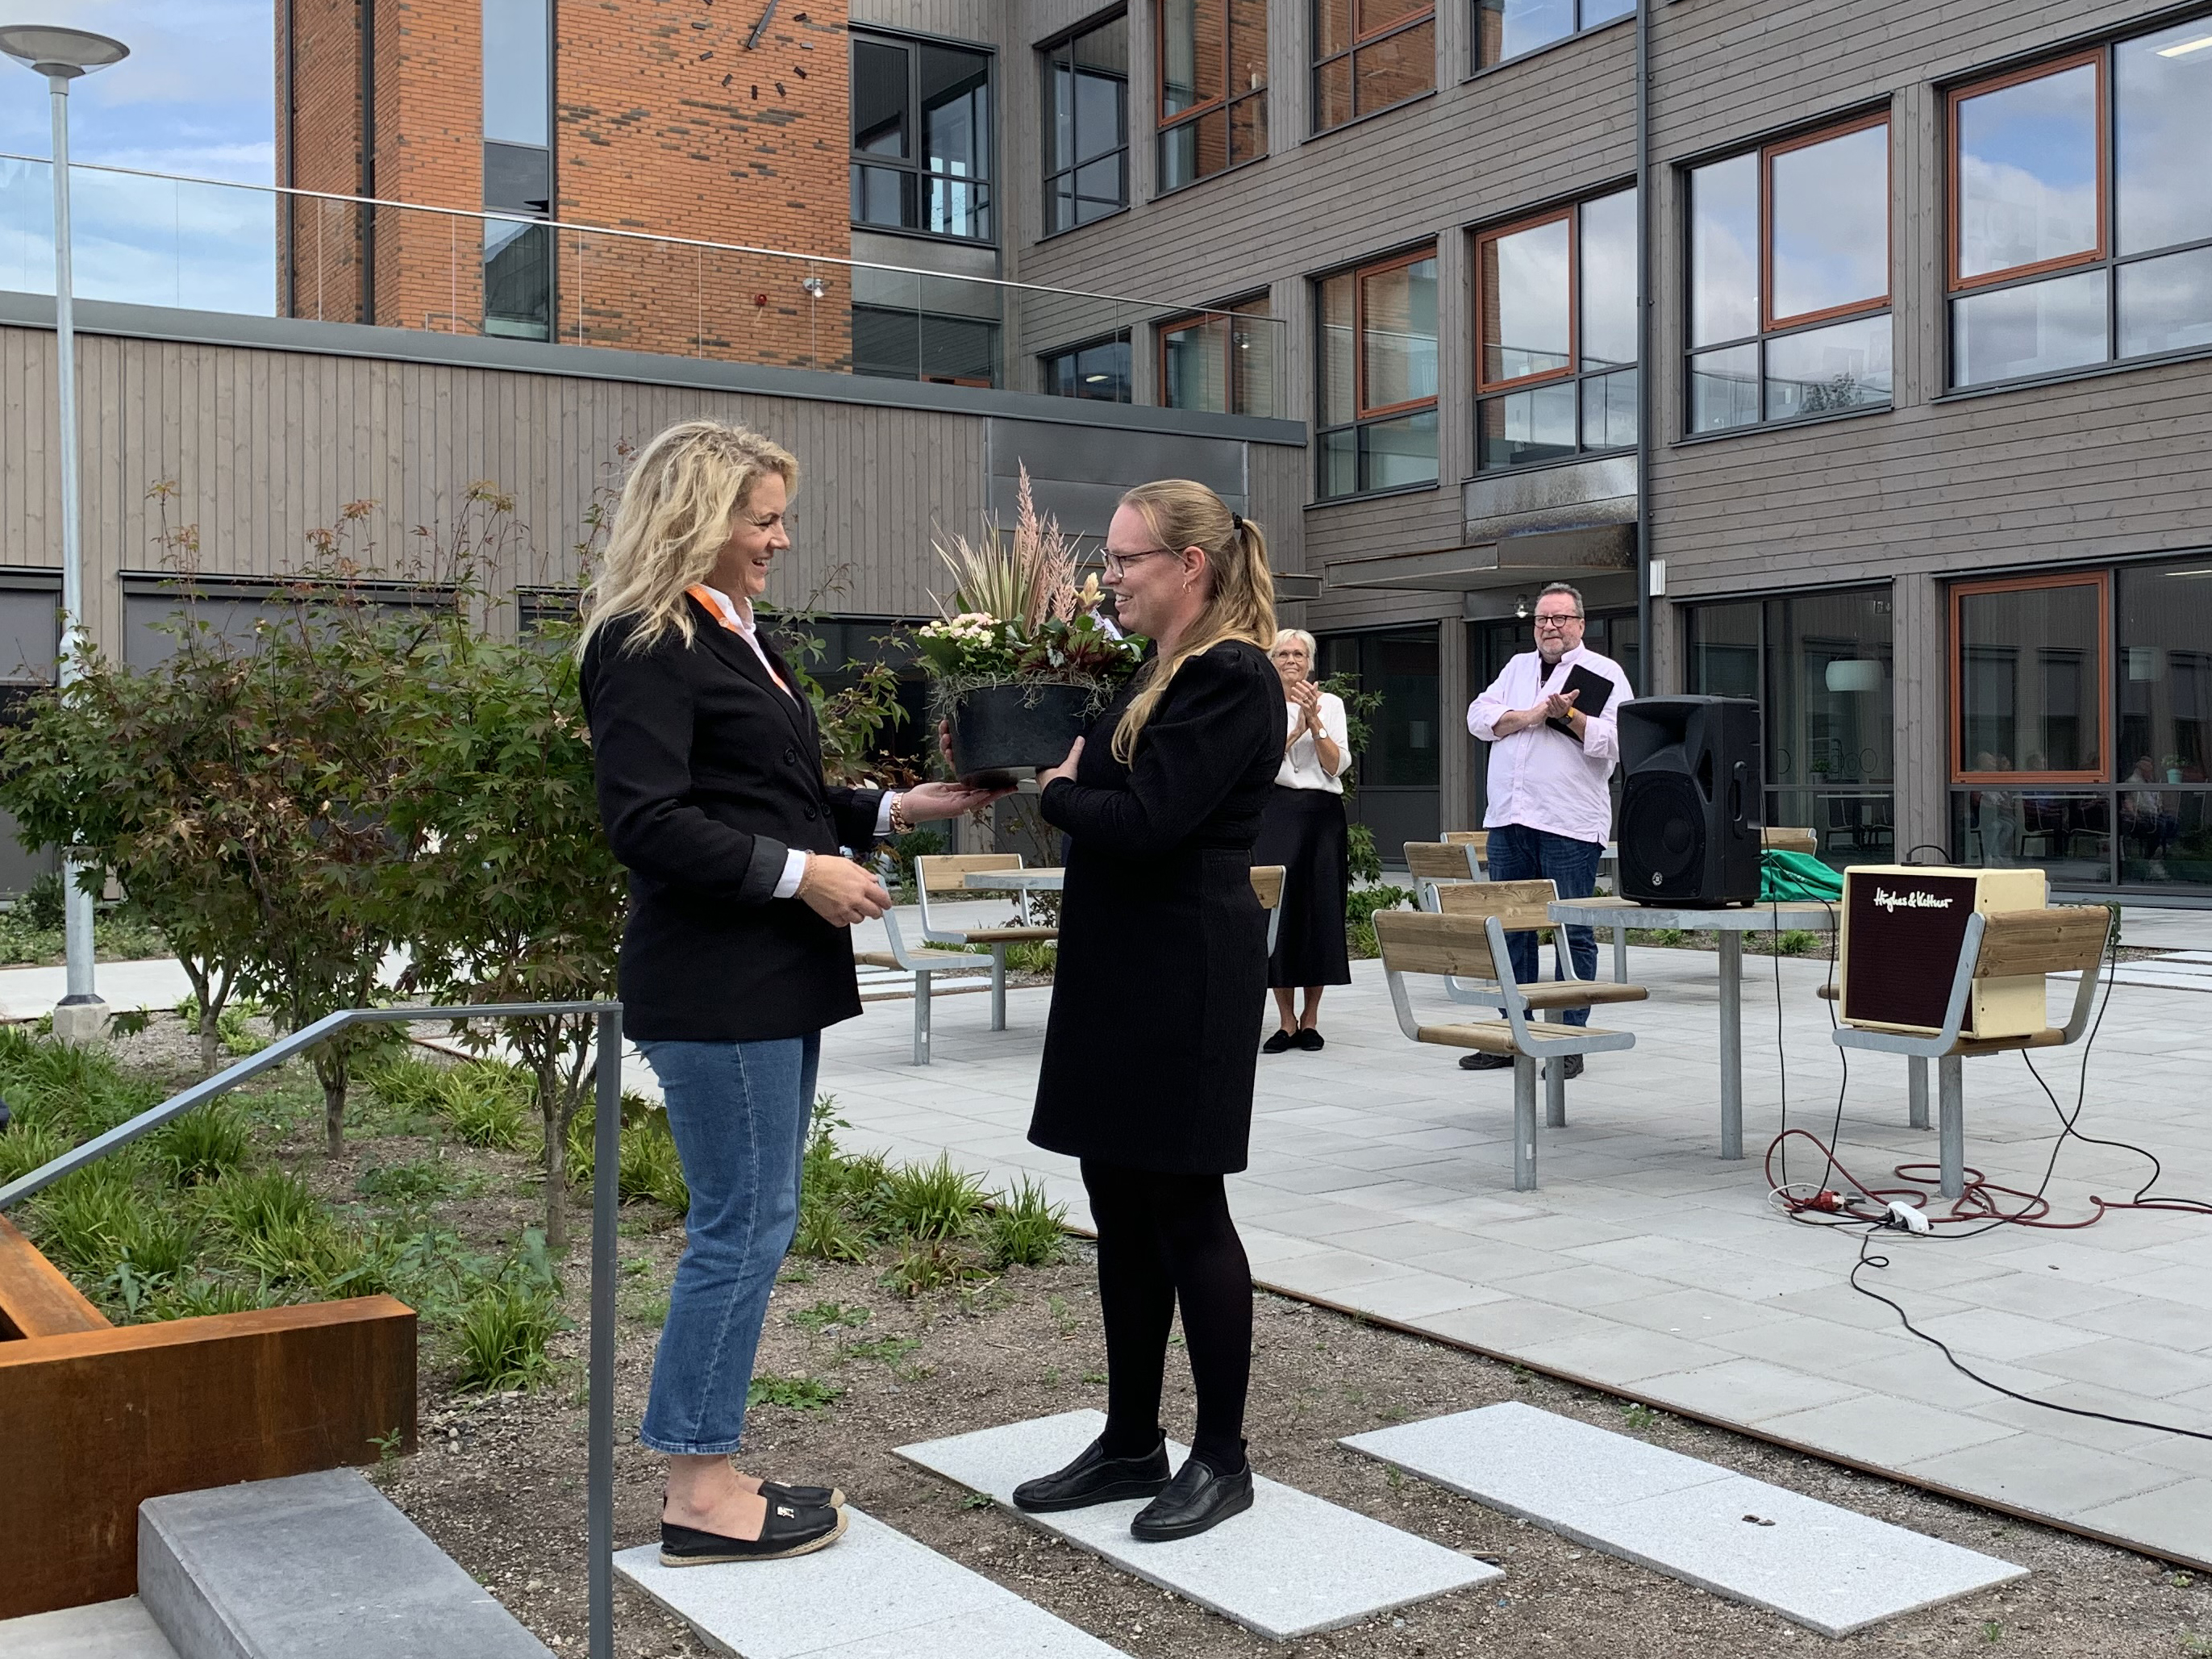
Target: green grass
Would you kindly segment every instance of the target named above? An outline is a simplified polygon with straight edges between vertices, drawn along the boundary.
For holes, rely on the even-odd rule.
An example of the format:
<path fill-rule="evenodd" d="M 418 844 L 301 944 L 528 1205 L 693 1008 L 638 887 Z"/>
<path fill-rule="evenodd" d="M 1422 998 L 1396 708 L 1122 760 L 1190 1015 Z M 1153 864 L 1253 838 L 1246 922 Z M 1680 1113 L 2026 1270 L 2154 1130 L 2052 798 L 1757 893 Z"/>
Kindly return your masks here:
<path fill-rule="evenodd" d="M 396 1164 L 378 1166 L 365 1170 L 356 1178 L 356 1191 L 363 1197 L 395 1208 L 415 1209 L 460 1193 L 465 1184 L 439 1158 L 427 1158 Z"/>
<path fill-rule="evenodd" d="M 910 1299 L 939 1291 L 962 1286 L 988 1277 L 988 1270 L 952 1242 L 943 1239 L 918 1240 L 905 1249 L 878 1281 L 883 1286 Z"/>
<path fill-rule="evenodd" d="M 796 1310 L 787 1315 L 787 1322 L 817 1334 L 835 1327 L 857 1327 L 867 1323 L 872 1316 L 870 1310 L 860 1304 L 847 1304 L 833 1300 L 823 1300 L 805 1310 Z"/>
<path fill-rule="evenodd" d="M 68 1152 L 75 1143 L 74 1139 L 51 1123 L 18 1121 L 0 1135 L 0 1184 L 8 1184 Z"/>
<path fill-rule="evenodd" d="M 761 1405 L 776 1406 L 800 1412 L 813 1412 L 832 1406 L 842 1396 L 843 1389 L 836 1384 L 809 1377 L 787 1377 L 768 1374 L 756 1374 L 747 1389 L 747 1408 Z"/>
<path fill-rule="evenodd" d="M 500 1150 L 517 1150 L 528 1141 L 534 1122 L 529 1087 L 512 1068 L 477 1060 L 447 1068 L 430 1105 L 457 1138 L 470 1145 Z"/>
<path fill-rule="evenodd" d="M 224 1101 L 209 1102 L 173 1121 L 147 1139 L 148 1155 L 179 1186 L 199 1185 L 216 1180 L 246 1165 L 252 1152 L 252 1128 L 242 1115 Z"/>
<path fill-rule="evenodd" d="M 922 1346 L 921 1340 L 910 1336 L 891 1335 L 869 1340 L 848 1344 L 842 1351 L 841 1358 L 875 1362 L 896 1368 Z"/>
<path fill-rule="evenodd" d="M 458 1334 L 459 1357 L 456 1382 L 463 1389 L 486 1393 L 532 1385 L 542 1379 L 550 1366 L 546 1345 L 562 1323 L 556 1302 L 549 1286 L 518 1279 L 487 1285 L 472 1296 L 462 1310 Z"/>
<path fill-rule="evenodd" d="M 921 1240 L 945 1240 L 963 1237 L 975 1231 L 987 1204 L 980 1178 L 951 1167 L 948 1155 L 943 1154 L 928 1165 L 903 1165 L 890 1172 L 889 1190 L 883 1206 L 884 1218 L 897 1233 Z"/>
<path fill-rule="evenodd" d="M 1048 1203 L 1042 1188 L 1024 1177 L 1016 1190 L 997 1195 L 981 1231 L 991 1266 L 1000 1270 L 1011 1266 L 1037 1267 L 1056 1261 L 1063 1253 L 1065 1206 Z"/>

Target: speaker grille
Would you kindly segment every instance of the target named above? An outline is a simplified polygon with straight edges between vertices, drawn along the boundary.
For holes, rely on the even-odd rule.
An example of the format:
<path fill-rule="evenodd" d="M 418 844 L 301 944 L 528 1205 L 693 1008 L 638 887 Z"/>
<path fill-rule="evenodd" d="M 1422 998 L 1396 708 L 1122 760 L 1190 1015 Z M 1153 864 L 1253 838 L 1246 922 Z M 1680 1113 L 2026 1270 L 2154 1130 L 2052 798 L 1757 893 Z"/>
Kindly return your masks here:
<path fill-rule="evenodd" d="M 1662 899 L 1692 896 L 1702 877 L 1705 856 L 1704 799 L 1692 780 L 1680 774 L 1649 774 L 1632 778 L 1625 792 L 1619 842 L 1626 896 Z"/>

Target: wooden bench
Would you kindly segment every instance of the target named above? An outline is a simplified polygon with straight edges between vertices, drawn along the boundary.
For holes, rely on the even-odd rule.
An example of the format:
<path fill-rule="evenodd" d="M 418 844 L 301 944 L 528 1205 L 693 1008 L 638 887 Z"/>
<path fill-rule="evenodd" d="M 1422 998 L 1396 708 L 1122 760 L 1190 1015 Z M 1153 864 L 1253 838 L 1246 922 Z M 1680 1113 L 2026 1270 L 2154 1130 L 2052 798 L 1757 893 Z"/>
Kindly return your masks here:
<path fill-rule="evenodd" d="M 915 860 L 922 939 L 931 945 L 985 945 L 992 960 L 992 1030 L 1006 1029 L 1006 947 L 1013 943 L 1057 940 L 1057 927 L 1029 925 L 1024 901 L 1022 922 L 981 928 L 959 928 L 932 919 L 932 896 L 972 898 L 975 891 L 963 884 L 968 874 L 1024 869 L 1022 856 L 1016 854 L 976 854 L 924 856 Z"/>
<path fill-rule="evenodd" d="M 1471 843 L 1448 840 L 1433 842 L 1409 842 L 1403 844 L 1403 853 L 1419 909 L 1437 911 L 1436 895 L 1440 884 L 1482 881 L 1481 852 Z"/>
<path fill-rule="evenodd" d="M 1510 920 L 1526 914 L 1522 900 L 1482 915 L 1379 910 L 1373 918 L 1392 1002 L 1401 1031 L 1416 1042 L 1512 1057 L 1514 1074 L 1514 1188 L 1532 1191 L 1536 1186 L 1535 1075 L 1539 1061 L 1546 1063 L 1547 1124 L 1559 1127 L 1565 1124 L 1565 1068 L 1557 1061 L 1567 1056 L 1632 1048 L 1634 1035 L 1589 1027 L 1531 1022 L 1532 1012 L 1644 998 L 1641 988 L 1573 981 L 1525 988 L 1514 981 L 1504 937 Z M 1487 1000 L 1501 1018 L 1425 1024 L 1413 1013 L 1405 982 L 1407 974 L 1440 974 L 1450 986 L 1487 987 Z M 1482 884 L 1488 887 L 1551 888 L 1547 883 Z M 1455 992 L 1457 1000 L 1474 1000 L 1474 995 Z"/>
<path fill-rule="evenodd" d="M 1266 951 L 1270 958 L 1273 955 L 1280 926 L 1280 907 L 1286 872 L 1285 866 L 1253 866 L 1249 876 L 1261 907 L 1269 914 Z"/>
<path fill-rule="evenodd" d="M 2111 915 L 2104 906 L 2062 906 L 2013 912 L 1978 913 L 1967 918 L 1943 1025 L 1932 1035 L 1839 1026 L 1831 1034 L 1838 1048 L 1903 1054 L 1911 1062 L 1916 1127 L 1926 1127 L 1925 1061 L 1937 1062 L 1939 1102 L 1939 1190 L 1943 1197 L 1956 1199 L 1964 1189 L 1963 1060 L 1968 1057 L 2065 1046 L 2078 1041 L 2087 1029 L 2106 954 Z M 2067 972 L 2081 975 L 2067 1024 L 2011 1036 L 1979 1039 L 1962 1033 L 1976 979 L 2008 978 Z"/>

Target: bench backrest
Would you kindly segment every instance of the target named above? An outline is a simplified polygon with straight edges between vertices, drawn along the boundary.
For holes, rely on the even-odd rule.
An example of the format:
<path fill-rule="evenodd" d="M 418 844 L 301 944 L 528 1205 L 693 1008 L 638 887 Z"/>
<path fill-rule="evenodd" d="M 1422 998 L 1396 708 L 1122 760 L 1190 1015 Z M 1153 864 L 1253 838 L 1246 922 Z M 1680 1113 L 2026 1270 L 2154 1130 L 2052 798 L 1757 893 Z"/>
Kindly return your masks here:
<path fill-rule="evenodd" d="M 2110 927 L 2110 911 L 2101 905 L 2057 907 L 1988 914 L 1975 975 L 1982 979 L 2090 970 L 2096 966 L 2104 953 Z"/>
<path fill-rule="evenodd" d="M 916 884 L 924 895 L 968 894 L 963 878 L 971 872 L 1022 869 L 1024 860 L 1019 854 L 929 854 L 915 859 Z"/>
<path fill-rule="evenodd" d="M 1254 866 L 1250 872 L 1252 884 L 1263 908 L 1272 911 L 1280 903 L 1285 874 L 1285 866 Z"/>
<path fill-rule="evenodd" d="M 1441 913 L 1446 916 L 1471 918 L 1479 924 L 1480 920 L 1495 915 L 1507 932 L 1548 929 L 1555 926 L 1548 915 L 1548 906 L 1557 900 L 1556 884 L 1547 879 L 1498 882 L 1471 882 L 1438 887 L 1436 893 Z"/>
<path fill-rule="evenodd" d="M 1780 826 L 1765 826 L 1762 831 L 1762 848 L 1817 855 L 1819 849 L 1816 832 L 1812 828 Z"/>
<path fill-rule="evenodd" d="M 1502 972 L 1492 949 L 1485 916 L 1401 910 L 1377 910 L 1373 920 L 1384 969 L 1389 975 L 1413 973 L 1471 977 L 1513 985 L 1510 963 Z"/>
<path fill-rule="evenodd" d="M 1440 840 L 1448 844 L 1468 846 L 1474 849 L 1474 854 L 1478 860 L 1486 860 L 1489 831 L 1479 830 L 1446 831 L 1442 836 Z"/>
<path fill-rule="evenodd" d="M 1465 843 L 1407 842 L 1403 849 L 1409 874 L 1418 880 L 1468 881 L 1479 878 L 1479 872 Z"/>

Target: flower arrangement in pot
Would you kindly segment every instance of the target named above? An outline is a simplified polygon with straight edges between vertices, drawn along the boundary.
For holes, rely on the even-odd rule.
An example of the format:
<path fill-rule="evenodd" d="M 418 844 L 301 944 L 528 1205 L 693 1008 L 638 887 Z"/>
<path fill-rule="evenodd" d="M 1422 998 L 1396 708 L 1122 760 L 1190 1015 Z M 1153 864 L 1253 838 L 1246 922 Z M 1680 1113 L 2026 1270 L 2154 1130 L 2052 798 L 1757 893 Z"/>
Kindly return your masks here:
<path fill-rule="evenodd" d="M 1025 467 L 1020 472 L 1016 524 L 1011 536 L 988 522 L 980 541 L 956 534 L 934 544 L 955 582 L 951 597 L 939 599 L 941 617 L 919 629 L 916 642 L 937 712 L 951 723 L 953 769 L 963 783 L 1001 788 L 1057 763 L 1141 662 L 1143 641 L 1119 635 L 1098 612 L 1104 597 L 1094 574 L 1075 583 L 1076 558 L 1054 517 L 1037 514 Z"/>

